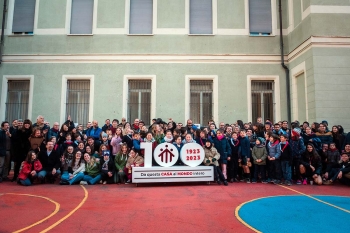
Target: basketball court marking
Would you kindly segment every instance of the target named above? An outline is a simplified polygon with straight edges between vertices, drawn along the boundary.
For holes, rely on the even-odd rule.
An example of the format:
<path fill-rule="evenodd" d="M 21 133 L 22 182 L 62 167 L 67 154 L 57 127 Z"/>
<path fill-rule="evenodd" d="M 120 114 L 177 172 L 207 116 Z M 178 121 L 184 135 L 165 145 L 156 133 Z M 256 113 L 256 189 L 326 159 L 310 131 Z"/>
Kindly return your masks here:
<path fill-rule="evenodd" d="M 26 196 L 40 198 L 47 200 L 55 204 L 55 210 L 48 216 L 28 226 L 13 232 L 13 233 L 17 233 L 22 232 L 40 224 L 45 221 L 52 217 L 58 212 L 60 208 L 60 204 L 57 202 L 47 197 L 43 196 L 28 194 L 10 193 L 5 193 L 1 195 L 11 195 Z"/>
<path fill-rule="evenodd" d="M 83 188 L 84 192 L 84 199 L 79 203 L 80 204 L 65 216 L 47 228 L 41 231 L 40 233 L 44 233 L 49 231 L 61 223 L 75 213 L 86 201 L 88 197 L 88 192 L 84 186 L 83 185 L 79 185 Z"/>

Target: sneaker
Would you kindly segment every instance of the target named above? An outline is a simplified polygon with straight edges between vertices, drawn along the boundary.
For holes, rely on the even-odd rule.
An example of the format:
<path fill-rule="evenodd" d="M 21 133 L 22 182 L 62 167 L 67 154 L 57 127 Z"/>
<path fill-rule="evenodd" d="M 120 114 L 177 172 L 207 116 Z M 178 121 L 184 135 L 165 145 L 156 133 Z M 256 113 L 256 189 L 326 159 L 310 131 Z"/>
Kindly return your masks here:
<path fill-rule="evenodd" d="M 325 185 L 333 185 L 333 182 L 331 180 L 327 180 L 322 183 Z"/>
<path fill-rule="evenodd" d="M 272 182 L 271 181 L 271 179 L 269 178 L 265 181 L 268 183 Z"/>
<path fill-rule="evenodd" d="M 301 185 L 302 184 L 301 180 L 297 180 L 296 183 L 297 185 Z"/>
<path fill-rule="evenodd" d="M 220 185 L 222 184 L 220 180 L 217 180 L 217 184 Z"/>
<path fill-rule="evenodd" d="M 230 180 L 230 183 L 233 183 L 234 181 L 234 179 L 232 177 Z"/>
<path fill-rule="evenodd" d="M 289 181 L 285 181 L 285 183 L 287 186 L 291 186 L 291 182 Z"/>
<path fill-rule="evenodd" d="M 105 181 L 101 184 L 105 184 L 104 185 L 108 183 Z"/>
<path fill-rule="evenodd" d="M 103 182 L 104 181 L 100 180 L 99 183 L 102 184 Z"/>
<path fill-rule="evenodd" d="M 267 180 L 263 180 L 262 182 L 263 184 L 267 184 L 269 182 Z"/>
<path fill-rule="evenodd" d="M 248 177 L 246 180 L 246 183 L 251 183 L 250 179 Z"/>
<path fill-rule="evenodd" d="M 254 179 L 252 179 L 251 183 L 256 183 L 258 182 Z"/>
<path fill-rule="evenodd" d="M 130 184 L 131 182 L 130 178 L 129 180 L 127 180 L 125 184 Z"/>
<path fill-rule="evenodd" d="M 277 185 L 282 183 L 278 180 L 274 180 L 273 184 Z"/>
<path fill-rule="evenodd" d="M 83 185 L 87 185 L 89 184 L 85 181 L 80 181 L 80 184 Z"/>
<path fill-rule="evenodd" d="M 304 179 L 302 183 L 303 185 L 307 185 L 307 179 Z"/>
<path fill-rule="evenodd" d="M 271 179 L 269 182 L 274 184 L 276 180 L 275 179 Z"/>
<path fill-rule="evenodd" d="M 228 182 L 226 180 L 223 182 L 225 186 L 228 186 Z"/>
<path fill-rule="evenodd" d="M 58 184 L 63 185 L 69 185 L 69 182 L 65 181 L 60 181 L 60 183 Z"/>

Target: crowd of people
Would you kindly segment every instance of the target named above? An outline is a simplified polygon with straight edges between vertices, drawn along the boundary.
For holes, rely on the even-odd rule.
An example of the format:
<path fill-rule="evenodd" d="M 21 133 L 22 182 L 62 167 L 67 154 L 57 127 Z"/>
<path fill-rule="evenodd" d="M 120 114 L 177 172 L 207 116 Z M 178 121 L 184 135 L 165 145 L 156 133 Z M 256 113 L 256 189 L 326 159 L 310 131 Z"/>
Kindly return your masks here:
<path fill-rule="evenodd" d="M 149 128 L 142 120 L 136 119 L 131 123 L 127 122 L 125 118 L 111 120 L 107 119 L 101 129 L 96 120 L 87 123 L 85 128 L 79 124 L 75 124 L 69 116 L 67 120 L 62 126 L 56 121 L 50 129 L 50 124 L 44 121 L 44 117 L 39 115 L 33 125 L 30 119 L 15 119 L 10 123 L 6 121 L 2 122 L 0 134 L 0 182 L 10 181 L 27 186 L 37 183 L 55 183 L 57 179 L 61 185 L 85 184 L 92 185 L 96 184 L 131 183 L 133 167 L 143 166 L 144 160 L 144 151 L 140 148 L 141 142 L 152 143 L 153 151 L 159 143 L 172 143 L 180 151 L 183 145 L 187 143 L 198 143 L 203 147 L 205 154 L 202 166 L 213 166 L 215 181 L 219 184 L 227 185 L 235 182 L 258 183 L 257 182 L 289 185 L 296 184 L 308 184 L 329 185 L 339 182 L 350 185 L 350 133 L 345 134 L 342 126 L 336 125 L 329 127 L 327 121 L 316 123 L 303 122 L 302 124 L 297 121 L 290 123 L 283 121 L 274 124 L 267 119 L 264 123 L 260 117 L 255 123 L 244 123 L 240 120 L 233 124 L 226 124 L 222 122 L 217 126 L 213 120 L 209 121 L 207 126 L 198 126 L 189 119 L 186 124 L 176 123 L 170 118 L 168 122 L 164 122 L 161 118 L 153 119 Z M 14 163 L 13 176 L 10 180 L 11 162 Z M 184 166 L 180 158 L 174 166 Z M 153 158 L 153 167 L 158 165 Z"/>

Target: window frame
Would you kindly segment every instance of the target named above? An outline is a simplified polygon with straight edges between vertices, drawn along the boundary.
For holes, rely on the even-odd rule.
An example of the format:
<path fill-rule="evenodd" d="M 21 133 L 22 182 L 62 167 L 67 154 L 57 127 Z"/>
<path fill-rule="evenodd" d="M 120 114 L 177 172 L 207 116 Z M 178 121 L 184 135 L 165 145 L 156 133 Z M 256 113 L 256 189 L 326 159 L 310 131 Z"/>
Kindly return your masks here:
<path fill-rule="evenodd" d="M 25 80 L 30 82 L 29 86 L 29 90 L 28 109 L 28 114 L 27 118 L 30 119 L 32 118 L 32 110 L 33 100 L 34 80 L 34 75 L 3 75 L 2 87 L 1 100 L 0 107 L 5 110 L 0 112 L 0 116 L 2 120 L 5 120 L 7 95 L 8 91 L 8 81 L 15 80 L 13 81 L 18 81 Z"/>
<path fill-rule="evenodd" d="M 93 8 L 93 16 L 91 28 L 92 28 L 92 33 L 90 34 L 71 34 L 71 28 L 72 10 L 72 1 L 74 0 L 67 0 L 66 15 L 66 23 L 65 28 L 67 37 L 68 36 L 93 36 L 95 32 L 97 23 L 97 14 L 98 0 L 92 0 L 94 1 Z"/>
<path fill-rule="evenodd" d="M 213 107 L 213 112 L 212 114 L 215 121 L 217 122 L 221 121 L 219 119 L 218 109 L 219 111 L 218 104 L 218 75 L 186 75 L 185 78 L 185 117 L 184 122 L 187 122 L 188 119 L 190 119 L 190 94 L 191 96 L 190 89 L 190 81 L 193 80 L 201 80 L 206 81 L 210 80 L 213 81 L 213 90 L 212 97 L 214 106 Z"/>
<path fill-rule="evenodd" d="M 131 34 L 130 31 L 130 18 L 131 12 L 130 1 L 132 0 L 126 0 L 125 7 L 125 30 L 126 30 L 125 34 L 129 36 L 153 36 L 155 33 L 157 29 L 157 1 L 159 0 L 152 0 L 153 5 L 152 14 L 152 33 L 150 34 Z"/>
<path fill-rule="evenodd" d="M 278 0 L 271 0 L 271 20 L 272 26 L 271 24 L 272 30 L 272 31 L 270 35 L 264 35 L 261 33 L 258 35 L 252 35 L 250 31 L 250 15 L 249 0 L 245 0 L 246 12 L 246 22 L 248 30 L 248 35 L 251 37 L 272 37 L 276 36 L 277 30 L 277 3 L 276 1 Z"/>
<path fill-rule="evenodd" d="M 129 88 L 129 80 L 151 80 L 151 106 L 150 119 L 152 119 L 156 117 L 156 75 L 124 75 L 123 80 L 123 104 L 122 117 L 123 117 L 127 118 L 128 112 L 128 108 Z M 151 122 L 145 122 L 146 125 L 151 124 Z M 135 119 L 128 119 L 129 121 Z"/>
<path fill-rule="evenodd" d="M 95 79 L 94 75 L 63 75 L 62 77 L 62 81 L 61 100 L 60 123 L 63 124 L 66 120 L 66 108 L 67 88 L 67 84 L 68 80 L 90 80 L 90 96 L 89 113 L 88 120 L 91 121 L 93 120 L 94 99 L 94 79 Z"/>
<path fill-rule="evenodd" d="M 192 0 L 185 0 L 185 27 L 187 31 L 187 35 L 192 36 L 213 36 L 217 34 L 217 29 L 218 31 L 217 24 L 217 1 L 219 0 L 212 0 L 212 34 L 191 34 L 190 31 L 190 1 Z"/>

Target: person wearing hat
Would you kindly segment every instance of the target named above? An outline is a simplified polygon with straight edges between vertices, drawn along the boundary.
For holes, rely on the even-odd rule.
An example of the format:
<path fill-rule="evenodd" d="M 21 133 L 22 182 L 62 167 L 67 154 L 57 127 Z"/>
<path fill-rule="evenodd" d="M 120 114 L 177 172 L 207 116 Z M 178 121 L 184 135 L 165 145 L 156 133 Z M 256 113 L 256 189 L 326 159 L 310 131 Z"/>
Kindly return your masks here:
<path fill-rule="evenodd" d="M 221 170 L 220 171 L 218 160 L 220 159 L 220 155 L 215 147 L 211 141 L 207 140 L 205 143 L 205 145 L 203 147 L 205 153 L 205 157 L 203 161 L 203 164 L 207 166 L 213 166 L 214 174 L 214 178 L 217 182 L 219 185 L 223 182 L 226 187 L 228 184 Z"/>
<path fill-rule="evenodd" d="M 114 179 L 115 169 L 115 165 L 113 161 L 110 157 L 110 151 L 108 150 L 104 150 L 106 151 L 102 151 L 102 155 L 100 159 L 101 169 L 101 180 L 103 184 L 109 184 L 113 183 Z"/>
<path fill-rule="evenodd" d="M 252 151 L 252 155 L 254 166 L 254 178 L 252 179 L 252 183 L 256 183 L 257 182 L 259 173 L 261 174 L 261 182 L 265 184 L 266 182 L 267 184 L 266 177 L 266 162 L 267 154 L 266 145 L 265 147 L 266 142 L 264 138 L 260 137 L 257 137 L 255 145 Z"/>
<path fill-rule="evenodd" d="M 299 170 L 299 167 L 301 156 L 304 152 L 306 149 L 303 138 L 301 136 L 301 130 L 299 127 L 295 128 L 291 131 L 291 138 L 289 141 L 292 152 L 292 162 L 291 167 L 292 175 L 297 184 L 301 184 L 301 178 Z M 295 171 L 295 176 L 294 174 Z"/>

